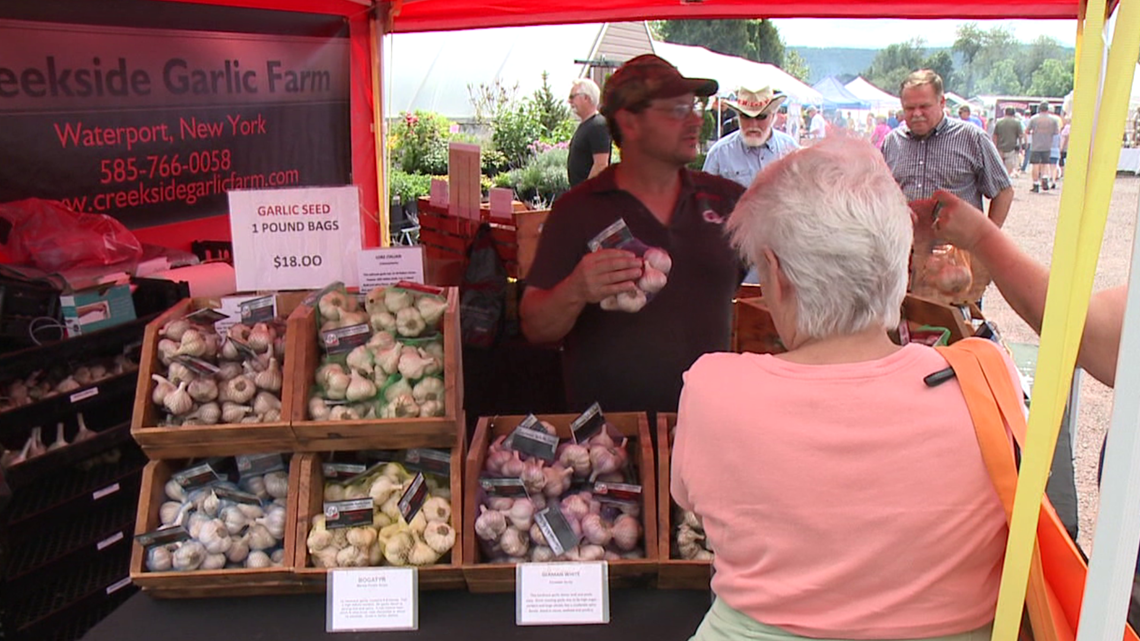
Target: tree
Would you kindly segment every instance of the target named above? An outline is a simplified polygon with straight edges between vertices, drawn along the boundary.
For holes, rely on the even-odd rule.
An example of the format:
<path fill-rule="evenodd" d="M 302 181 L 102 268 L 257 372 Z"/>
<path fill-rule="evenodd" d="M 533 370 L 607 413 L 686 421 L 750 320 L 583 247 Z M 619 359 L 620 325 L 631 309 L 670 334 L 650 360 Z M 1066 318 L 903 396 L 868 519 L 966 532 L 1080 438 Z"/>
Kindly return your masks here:
<path fill-rule="evenodd" d="M 1073 89 L 1074 81 L 1074 66 L 1072 61 L 1067 62 L 1057 59 L 1045 59 L 1037 70 L 1033 72 L 1028 92 L 1031 96 L 1052 97 L 1061 97 L 1066 95 Z"/>
<path fill-rule="evenodd" d="M 750 60 L 772 64 L 803 80 L 811 73 L 802 57 L 787 48 L 780 35 L 777 27 L 768 19 L 754 20 L 669 20 L 652 23 L 650 27 L 652 33 L 671 43 L 702 46 L 716 52 L 740 57 Z"/>
<path fill-rule="evenodd" d="M 1045 35 L 1040 36 L 1025 49 L 1019 59 L 1018 70 L 1019 76 L 1023 78 L 1030 78 L 1034 72 L 1038 70 L 1047 59 L 1062 59 L 1066 57 L 1060 44 L 1056 39 Z"/>
<path fill-rule="evenodd" d="M 965 63 L 961 69 L 959 86 L 967 96 L 991 90 L 994 84 L 1009 84 L 1004 71 L 999 72 L 995 67 L 1004 62 L 1013 62 L 1011 55 L 1019 52 L 1020 46 L 1009 27 L 996 26 L 988 30 L 983 30 L 975 23 L 967 23 L 960 26 L 957 31 L 957 39 L 952 47 L 953 51 L 962 57 Z M 982 79 L 989 79 L 984 83 L 987 88 L 983 89 Z M 1017 78 L 1017 70 L 1015 65 L 1013 76 Z"/>
<path fill-rule="evenodd" d="M 548 83 L 549 72 L 542 71 L 542 86 L 535 90 L 531 99 L 533 103 L 536 115 L 545 135 L 549 137 L 566 121 L 571 118 L 570 110 L 565 101 L 556 97 Z"/>
<path fill-rule="evenodd" d="M 974 76 L 975 72 L 973 65 L 975 59 L 982 48 L 984 31 L 978 27 L 977 23 L 970 22 L 959 26 L 956 32 L 957 37 L 952 47 L 952 51 L 962 57 L 964 64 L 962 79 L 964 85 L 963 90 L 968 95 L 973 93 Z"/>
<path fill-rule="evenodd" d="M 467 84 L 469 99 L 475 110 L 474 119 L 477 125 L 488 125 L 509 107 L 514 102 L 519 86 L 517 82 L 508 88 L 501 79 L 497 78 L 489 84 L 481 83 L 477 85 Z"/>
<path fill-rule="evenodd" d="M 993 66 L 989 74 L 977 82 L 976 86 L 978 93 L 1005 94 L 1020 94 L 1022 90 L 1022 85 L 1017 73 L 1014 59 L 1005 59 Z"/>
<path fill-rule="evenodd" d="M 902 82 L 909 73 L 924 66 L 925 58 L 925 41 L 920 38 L 915 38 L 909 41 L 890 45 L 879 51 L 869 68 L 862 74 L 868 81 L 893 93 L 897 93 Z"/>
<path fill-rule="evenodd" d="M 952 55 L 946 49 L 935 53 L 926 58 L 922 67 L 935 71 L 942 78 L 943 82 L 944 88 L 948 88 L 957 81 L 955 67 Z"/>

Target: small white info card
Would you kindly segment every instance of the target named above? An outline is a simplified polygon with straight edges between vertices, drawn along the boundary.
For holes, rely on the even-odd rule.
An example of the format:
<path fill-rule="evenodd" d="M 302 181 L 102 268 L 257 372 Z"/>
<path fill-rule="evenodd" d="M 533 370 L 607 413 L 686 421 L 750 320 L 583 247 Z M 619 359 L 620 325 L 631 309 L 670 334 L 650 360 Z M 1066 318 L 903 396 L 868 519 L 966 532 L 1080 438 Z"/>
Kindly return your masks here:
<path fill-rule="evenodd" d="M 579 563 L 525 563 L 516 565 L 516 623 L 521 626 L 527 625 L 607 624 L 610 618 L 608 575 L 608 564 L 604 562 L 583 562 Z"/>
<path fill-rule="evenodd" d="M 342 569 L 330 570 L 327 575 L 327 599 L 326 632 L 336 632 L 412 630 L 418 630 L 418 576 L 416 568 L 384 568 Z"/>

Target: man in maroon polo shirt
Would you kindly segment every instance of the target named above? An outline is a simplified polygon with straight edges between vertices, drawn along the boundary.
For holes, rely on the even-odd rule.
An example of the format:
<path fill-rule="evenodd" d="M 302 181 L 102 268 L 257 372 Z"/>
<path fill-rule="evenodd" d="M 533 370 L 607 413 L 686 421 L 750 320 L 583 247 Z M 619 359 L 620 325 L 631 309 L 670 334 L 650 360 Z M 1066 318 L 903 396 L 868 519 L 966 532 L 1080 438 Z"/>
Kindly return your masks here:
<path fill-rule="evenodd" d="M 703 353 L 729 350 L 732 318 L 731 301 L 745 271 L 724 230 L 724 222 L 744 190 L 740 185 L 719 177 L 687 169 L 686 165 L 696 159 L 705 99 L 717 91 L 715 80 L 684 78 L 671 64 L 651 54 L 628 60 L 606 83 L 602 106 L 614 142 L 621 150 L 621 161 L 569 191 L 556 202 L 544 228 L 520 308 L 523 332 L 534 343 L 562 343 L 567 399 L 572 410 L 583 410 L 596 400 L 605 411 L 676 411 L 684 371 Z M 586 243 L 619 219 L 623 218 L 635 237 L 647 245 L 665 249 L 673 259 L 667 285 L 636 313 L 602 310 L 599 303 L 608 296 L 633 289 L 642 272 L 642 260 L 633 253 L 612 248 L 591 252 Z"/>

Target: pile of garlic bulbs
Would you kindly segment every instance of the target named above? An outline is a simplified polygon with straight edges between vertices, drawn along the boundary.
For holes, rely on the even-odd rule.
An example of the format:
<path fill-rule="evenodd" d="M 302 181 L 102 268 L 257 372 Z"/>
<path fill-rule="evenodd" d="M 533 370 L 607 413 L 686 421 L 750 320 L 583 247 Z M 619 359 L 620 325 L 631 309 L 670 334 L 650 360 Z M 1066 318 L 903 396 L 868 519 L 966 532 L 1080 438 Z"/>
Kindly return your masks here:
<path fill-rule="evenodd" d="M 349 485 L 332 482 L 325 483 L 324 498 L 326 502 L 371 498 L 373 502 L 373 520 L 371 524 L 344 528 L 327 529 L 324 513 L 313 516 L 306 544 L 314 567 L 334 568 L 338 567 L 403 566 L 425 566 L 435 564 L 454 547 L 456 535 L 451 520 L 450 490 L 431 476 L 425 475 L 429 496 L 409 524 L 403 519 L 398 506 L 399 500 L 414 478 L 405 468 L 397 463 L 388 463 L 375 473 Z"/>
<path fill-rule="evenodd" d="M 678 554 L 682 559 L 711 561 L 713 557 L 702 522 L 693 512 L 678 507 L 673 510 L 677 520 L 677 524 L 674 534 Z"/>
<path fill-rule="evenodd" d="M 148 547 L 146 557 L 146 569 L 154 572 L 171 571 L 214 570 L 228 568 L 262 568 L 283 566 L 285 554 L 283 547 L 286 521 L 288 476 L 285 471 L 275 471 L 260 475 L 244 477 L 238 485 L 224 482 L 187 492 L 173 478 L 165 484 L 165 492 L 168 500 L 159 507 L 160 522 L 164 526 L 182 525 L 189 532 L 190 538 L 180 542 Z M 236 502 L 220 497 L 213 489 L 219 486 L 255 494 L 261 501 L 260 505 Z"/>
<path fill-rule="evenodd" d="M 8 379 L 0 383 L 0 412 L 35 403 L 60 394 L 66 394 L 109 378 L 137 369 L 137 364 L 126 355 L 120 354 L 113 357 L 97 358 L 86 361 L 76 366 L 70 364 L 54 367 L 46 371 L 38 370 L 24 376 Z"/>
<path fill-rule="evenodd" d="M 183 318 L 170 321 L 161 329 L 157 349 L 158 362 L 164 368 L 152 376 L 151 399 L 164 413 L 159 426 L 205 425 L 274 422 L 281 420 L 283 372 L 285 353 L 285 324 L 283 319 L 251 325 L 236 324 L 229 327 L 224 336 L 217 335 L 213 327 L 202 326 Z M 218 373 L 211 375 L 199 373 L 180 360 L 180 356 L 200 359 L 218 367 Z"/>
<path fill-rule="evenodd" d="M 326 355 L 314 374 L 315 385 L 308 401 L 308 417 L 313 420 L 344 420 L 436 417 L 445 415 L 444 355 L 442 339 L 437 330 L 446 308 L 446 299 L 433 295 L 396 287 L 373 289 L 365 298 L 365 310 L 358 310 L 355 297 L 338 291 L 329 292 L 321 297 L 318 304 L 322 320 L 321 331 L 367 323 L 373 333 L 367 343 L 356 347 L 346 355 Z"/>
<path fill-rule="evenodd" d="M 489 446 L 483 476 L 494 478 L 520 478 L 529 497 L 486 496 L 474 518 L 474 530 L 481 543 L 486 557 L 497 563 L 608 560 L 644 558 L 644 551 L 639 545 L 644 534 L 640 520 L 640 506 L 600 501 L 589 489 L 595 481 L 622 483 L 626 481 L 626 472 L 634 473 L 627 450 L 628 439 L 621 437 L 620 443 L 614 440 L 618 435 L 607 428 L 580 444 L 567 440 L 559 445 L 554 463 L 548 465 L 543 459 L 523 455 L 506 447 L 504 434 Z M 579 545 L 560 555 L 555 554 L 534 519 L 535 513 L 549 506 L 557 506 L 575 533 L 582 537 Z M 555 427 L 540 420 L 540 425 L 551 434 L 556 434 Z"/>

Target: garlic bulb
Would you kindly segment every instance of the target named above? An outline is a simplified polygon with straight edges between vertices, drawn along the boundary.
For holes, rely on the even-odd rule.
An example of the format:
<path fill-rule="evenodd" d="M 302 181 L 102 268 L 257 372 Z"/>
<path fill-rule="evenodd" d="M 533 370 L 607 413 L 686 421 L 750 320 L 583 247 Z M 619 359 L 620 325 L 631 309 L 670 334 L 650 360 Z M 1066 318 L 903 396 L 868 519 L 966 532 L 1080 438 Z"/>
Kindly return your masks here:
<path fill-rule="evenodd" d="M 368 493 L 375 504 L 380 505 L 384 503 L 391 497 L 394 492 L 400 491 L 400 485 L 392 481 L 389 477 L 381 475 L 371 484 Z M 422 507 L 427 508 L 429 503 L 435 499 L 429 499 Z"/>
<path fill-rule="evenodd" d="M 152 392 L 152 401 L 157 405 L 163 405 L 166 397 L 171 393 L 177 389 L 169 380 L 155 373 L 152 377 L 156 384 Z"/>
<path fill-rule="evenodd" d="M 216 402 L 211 401 L 203 404 L 191 415 L 205 425 L 213 425 L 218 423 L 221 418 L 221 409 Z"/>
<path fill-rule="evenodd" d="M 440 553 L 437 552 L 423 540 L 417 539 L 409 552 L 407 559 L 409 565 L 418 566 L 424 566 L 433 564 L 440 559 Z"/>
<path fill-rule="evenodd" d="M 480 506 L 481 513 L 475 522 L 475 532 L 482 539 L 489 541 L 497 541 L 507 528 L 506 516 L 498 510 L 490 510 L 485 506 Z"/>
<path fill-rule="evenodd" d="M 627 551 L 633 550 L 637 545 L 641 532 L 641 526 L 637 519 L 631 516 L 623 514 L 616 519 L 611 530 L 614 544 L 622 550 Z"/>
<path fill-rule="evenodd" d="M 272 561 L 268 554 L 260 550 L 254 550 L 249 553 L 245 560 L 244 564 L 246 568 L 266 568 L 271 567 Z"/>
<path fill-rule="evenodd" d="M 282 404 L 279 398 L 271 393 L 266 391 L 259 391 L 254 398 L 253 405 L 254 414 L 263 417 L 272 410 L 280 411 Z"/>
<path fill-rule="evenodd" d="M 547 546 L 548 544 L 544 534 L 536 522 L 529 530 L 529 535 L 530 539 L 535 545 L 542 546 Z"/>
<path fill-rule="evenodd" d="M 416 301 L 415 306 L 422 316 L 425 322 L 429 326 L 433 326 L 437 325 L 447 309 L 447 304 L 446 300 L 431 296 L 423 296 Z"/>
<path fill-rule="evenodd" d="M 384 548 L 384 557 L 391 564 L 397 566 L 402 566 L 407 565 L 409 561 L 408 557 L 416 542 L 413 535 L 407 531 L 402 531 L 395 534 L 388 539 Z"/>
<path fill-rule="evenodd" d="M 372 314 L 381 311 L 387 311 L 384 302 L 384 297 L 386 288 L 382 287 L 372 288 L 366 295 L 364 303 L 366 312 Z"/>
<path fill-rule="evenodd" d="M 369 379 L 362 376 L 354 369 L 350 375 L 350 382 L 346 390 L 345 398 L 350 402 L 359 402 L 376 396 L 378 390 L 375 384 Z"/>
<path fill-rule="evenodd" d="M 390 312 L 396 313 L 413 305 L 413 298 L 410 292 L 406 290 L 397 288 L 387 288 L 384 293 L 384 306 Z"/>
<path fill-rule="evenodd" d="M 173 566 L 173 558 L 171 553 L 165 546 L 156 546 L 147 549 L 146 566 L 149 571 L 156 572 L 162 572 L 171 570 Z"/>
<path fill-rule="evenodd" d="M 399 335 L 407 337 L 416 337 L 423 333 L 426 328 L 426 323 L 420 312 L 413 307 L 406 307 L 396 312 L 396 330 Z"/>
<path fill-rule="evenodd" d="M 182 504 L 177 501 L 167 501 L 162 504 L 159 511 L 160 521 L 161 525 L 169 525 L 175 523 L 182 509 Z"/>
<path fill-rule="evenodd" d="M 216 554 L 207 554 L 200 567 L 203 570 L 211 570 L 222 569 L 226 565 L 227 555 L 223 553 L 218 553 Z"/>
<path fill-rule="evenodd" d="M 308 410 L 310 419 L 319 421 L 328 419 L 331 410 L 325 400 L 319 396 L 314 396 L 309 399 Z"/>
<path fill-rule="evenodd" d="M 333 541 L 333 535 L 325 527 L 325 518 L 323 514 L 317 514 L 312 519 L 312 525 L 306 543 L 310 553 L 329 547 Z"/>
<path fill-rule="evenodd" d="M 181 362 L 175 361 L 169 364 L 167 372 L 167 378 L 172 384 L 176 385 L 180 382 L 185 382 L 189 384 L 197 378 L 196 374 Z"/>
<path fill-rule="evenodd" d="M 423 539 L 428 546 L 439 555 L 445 554 L 452 549 L 455 543 L 456 534 L 454 529 L 447 522 L 431 522 L 423 534 Z"/>
<path fill-rule="evenodd" d="M 643 268 L 643 273 L 636 283 L 639 289 L 647 293 L 656 293 L 663 289 L 667 283 L 667 278 L 664 273 L 648 265 Z"/>
<path fill-rule="evenodd" d="M 198 569 L 205 559 L 207 552 L 204 546 L 197 541 L 191 540 L 182 542 L 172 556 L 172 565 L 174 570 L 183 571 L 192 571 Z"/>
<path fill-rule="evenodd" d="M 279 470 L 267 473 L 264 477 L 265 488 L 269 495 L 275 498 L 286 498 L 288 490 L 288 475 L 283 471 Z"/>
<path fill-rule="evenodd" d="M 252 411 L 251 407 L 228 401 L 221 406 L 221 421 L 227 424 L 240 422 Z"/>
<path fill-rule="evenodd" d="M 520 557 L 525 556 L 529 548 L 530 540 L 528 535 L 513 527 L 508 527 L 503 533 L 499 540 L 499 545 L 503 552 L 509 556 L 516 557 Z"/>
<path fill-rule="evenodd" d="M 219 515 L 220 520 L 224 523 L 226 529 L 229 534 L 234 535 L 241 533 L 244 528 L 250 523 L 251 519 L 235 505 L 231 505 L 222 509 Z"/>
<path fill-rule="evenodd" d="M 574 476 L 581 478 L 586 478 L 591 472 L 589 452 L 587 448 L 575 443 L 570 443 L 561 447 L 558 456 L 558 462 L 572 469 Z"/>
<path fill-rule="evenodd" d="M 165 495 L 173 501 L 183 502 L 186 498 L 186 493 L 184 488 L 175 479 L 171 478 L 166 483 L 164 487 Z"/>
<path fill-rule="evenodd" d="M 552 549 L 543 545 L 536 545 L 532 547 L 531 554 L 531 561 L 536 562 L 548 562 L 553 561 L 556 557 Z"/>
<path fill-rule="evenodd" d="M 260 523 L 256 523 L 248 529 L 249 545 L 251 550 L 263 550 L 271 548 L 277 544 L 277 540 L 272 535 L 266 526 Z"/>
<path fill-rule="evenodd" d="M 198 378 L 191 381 L 186 389 L 192 399 L 197 402 L 202 403 L 213 401 L 218 397 L 218 392 L 217 383 L 213 380 L 209 378 Z"/>
<path fill-rule="evenodd" d="M 196 357 L 202 356 L 206 350 L 206 345 L 205 340 L 201 332 L 196 329 L 187 329 L 180 340 L 180 344 L 175 354 Z"/>
<path fill-rule="evenodd" d="M 421 509 L 421 511 L 429 522 L 449 522 L 451 514 L 451 506 L 449 502 L 442 498 L 436 496 L 426 500 Z"/>
<path fill-rule="evenodd" d="M 532 502 L 526 498 L 519 498 L 514 502 L 507 515 L 513 527 L 523 531 L 528 531 L 533 522 L 534 506 Z"/>
<path fill-rule="evenodd" d="M 581 519 L 582 532 L 586 540 L 593 544 L 603 546 L 609 543 L 612 537 L 611 531 L 599 514 L 588 514 Z"/>
<path fill-rule="evenodd" d="M 249 346 L 256 352 L 261 353 L 267 352 L 272 345 L 275 335 L 274 330 L 264 323 L 256 323 L 252 328 L 249 334 L 248 341 Z"/>
<path fill-rule="evenodd" d="M 282 387 L 283 377 L 277 359 L 274 357 L 269 360 L 267 368 L 263 371 L 258 373 L 254 378 L 255 387 L 272 392 L 280 392 Z"/>
<path fill-rule="evenodd" d="M 279 506 L 271 506 L 266 512 L 265 517 L 256 521 L 265 526 L 266 530 L 274 539 L 279 540 L 283 539 L 286 521 L 286 516 L 285 509 Z"/>
<path fill-rule="evenodd" d="M 254 396 L 257 392 L 257 388 L 251 379 L 245 375 L 239 375 L 226 381 L 223 385 L 219 395 L 218 399 L 222 401 L 231 401 L 235 403 L 242 404 L 248 403 Z"/>
<path fill-rule="evenodd" d="M 233 543 L 225 554 L 229 562 L 236 563 L 241 563 L 247 558 L 250 552 L 247 535 L 232 538 Z"/>
<path fill-rule="evenodd" d="M 160 330 L 160 334 L 165 338 L 175 341 L 180 341 L 183 335 L 188 330 L 192 327 L 191 323 L 184 318 L 178 318 L 170 321 Z"/>
<path fill-rule="evenodd" d="M 188 413 L 193 407 L 193 400 L 186 390 L 187 384 L 182 381 L 175 390 L 166 395 L 163 401 L 163 405 L 169 413 L 175 416 L 179 416 Z"/>
<path fill-rule="evenodd" d="M 442 379 L 433 377 L 425 377 L 414 386 L 412 392 L 413 398 L 422 405 L 425 401 L 432 400 L 443 400 L 445 393 L 445 387 Z"/>

